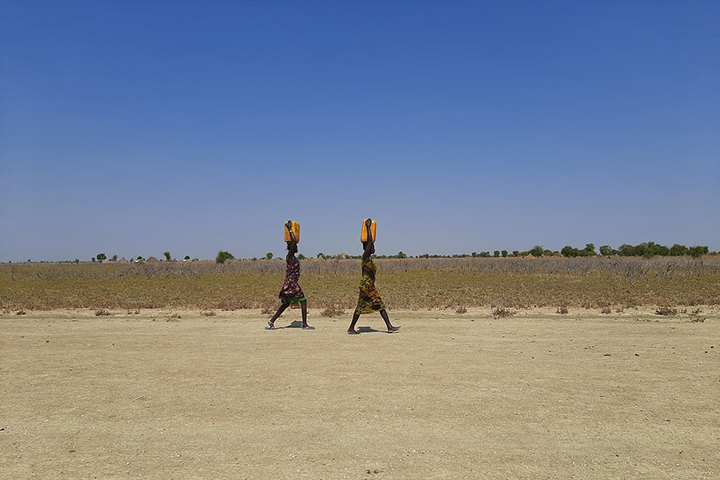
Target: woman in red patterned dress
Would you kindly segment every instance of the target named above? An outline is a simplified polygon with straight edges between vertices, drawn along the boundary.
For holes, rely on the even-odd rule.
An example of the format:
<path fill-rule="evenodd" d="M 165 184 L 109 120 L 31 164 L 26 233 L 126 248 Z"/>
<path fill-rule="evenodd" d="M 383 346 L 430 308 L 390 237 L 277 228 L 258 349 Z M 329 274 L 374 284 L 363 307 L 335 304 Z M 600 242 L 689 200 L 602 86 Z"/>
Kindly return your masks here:
<path fill-rule="evenodd" d="M 287 242 L 286 273 L 284 284 L 280 292 L 279 297 L 281 300 L 281 304 L 274 316 L 269 320 L 267 329 L 272 330 L 276 328 L 274 324 L 276 320 L 287 308 L 291 303 L 300 303 L 302 314 L 302 328 L 306 330 L 311 330 L 315 327 L 310 327 L 307 322 L 307 302 L 304 294 L 298 282 L 300 275 L 300 264 L 299 260 L 295 255 L 298 251 L 297 240 L 292 229 L 292 222 L 288 221 L 286 224 L 291 240 Z"/>

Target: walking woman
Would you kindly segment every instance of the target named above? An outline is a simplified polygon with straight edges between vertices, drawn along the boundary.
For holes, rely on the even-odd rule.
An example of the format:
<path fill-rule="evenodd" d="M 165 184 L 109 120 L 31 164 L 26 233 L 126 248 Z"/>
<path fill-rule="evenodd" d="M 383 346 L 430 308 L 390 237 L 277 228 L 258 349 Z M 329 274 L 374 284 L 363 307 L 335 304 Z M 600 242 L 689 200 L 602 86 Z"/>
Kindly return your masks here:
<path fill-rule="evenodd" d="M 290 304 L 299 302 L 301 306 L 302 316 L 302 328 L 306 330 L 311 330 L 315 329 L 307 324 L 307 302 L 303 292 L 298 282 L 300 275 L 300 264 L 299 259 L 295 256 L 298 251 L 298 241 L 293 230 L 293 225 L 291 221 L 288 221 L 285 226 L 289 233 L 290 239 L 287 243 L 286 270 L 286 274 L 284 284 L 279 294 L 281 304 L 274 316 L 269 320 L 266 329 L 271 330 L 277 329 L 274 324 L 276 320 L 287 308 Z"/>
<path fill-rule="evenodd" d="M 393 326 L 390 321 L 383 301 L 375 287 L 375 279 L 376 267 L 371 257 L 375 252 L 374 243 L 374 239 L 371 232 L 372 220 L 368 218 L 365 222 L 366 236 L 367 241 L 363 242 L 363 247 L 364 251 L 362 259 L 362 276 L 359 288 L 359 296 L 358 303 L 348 330 L 348 334 L 359 334 L 355 327 L 360 315 L 363 314 L 378 311 L 385 322 L 388 333 L 393 333 L 399 330 L 401 326 Z"/>

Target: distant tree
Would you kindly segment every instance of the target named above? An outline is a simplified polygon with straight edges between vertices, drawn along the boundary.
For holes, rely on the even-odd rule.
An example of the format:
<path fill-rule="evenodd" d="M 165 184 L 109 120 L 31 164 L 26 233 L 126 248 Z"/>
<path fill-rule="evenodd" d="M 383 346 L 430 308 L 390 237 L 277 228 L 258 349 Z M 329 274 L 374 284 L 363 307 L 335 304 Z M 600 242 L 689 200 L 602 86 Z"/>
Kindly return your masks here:
<path fill-rule="evenodd" d="M 105 261 L 107 257 L 106 256 L 104 253 L 101 253 L 96 256 L 96 257 L 99 262 Z"/>
<path fill-rule="evenodd" d="M 580 256 L 583 257 L 592 256 L 596 256 L 594 244 L 586 244 L 585 248 L 581 250 L 577 248 L 569 246 L 564 246 L 560 253 L 564 256 L 567 257 L 576 257 Z"/>
<path fill-rule="evenodd" d="M 79 259 L 75 259 L 75 263 L 77 264 L 81 261 Z"/>
<path fill-rule="evenodd" d="M 669 255 L 674 256 L 681 256 L 690 255 L 689 250 L 686 246 L 678 244 L 674 244 L 669 250 Z"/>
<path fill-rule="evenodd" d="M 269 252 L 266 255 L 266 259 L 271 260 L 273 257 L 273 253 Z"/>
<path fill-rule="evenodd" d="M 632 256 L 641 256 L 645 258 L 651 258 L 657 255 L 663 255 L 666 251 L 669 252 L 669 248 L 658 245 L 653 242 L 644 242 L 634 247 L 635 253 L 636 254 Z"/>
<path fill-rule="evenodd" d="M 298 257 L 299 260 L 305 260 L 306 258 L 303 254 L 299 254 Z"/>
<path fill-rule="evenodd" d="M 644 244 L 646 249 L 643 256 L 647 257 L 660 256 L 665 256 L 669 255 L 669 248 L 665 246 L 651 242 L 646 243 L 648 244 Z"/>
<path fill-rule="evenodd" d="M 666 246 L 657 244 L 659 245 L 654 245 L 654 253 L 655 255 L 664 256 L 668 256 L 669 254 L 670 249 Z"/>
<path fill-rule="evenodd" d="M 495 249 L 493 256 L 497 258 L 500 257 L 500 251 L 496 250 Z"/>
<path fill-rule="evenodd" d="M 224 264 L 225 262 L 229 260 L 233 260 L 235 257 L 230 253 L 226 251 L 219 251 L 219 252 L 216 257 L 216 263 L 220 264 Z"/>
<path fill-rule="evenodd" d="M 539 257 L 543 255 L 544 251 L 543 247 L 541 245 L 537 245 L 527 253 L 534 256 Z"/>
<path fill-rule="evenodd" d="M 186 255 L 184 258 L 185 262 L 186 261 L 190 260 L 191 257 Z"/>
<path fill-rule="evenodd" d="M 92 257 L 92 261 L 93 263 L 96 262 L 96 258 L 94 257 Z"/>
<path fill-rule="evenodd" d="M 654 242 L 650 242 L 651 244 L 652 245 L 648 245 L 645 243 L 641 244 L 635 247 L 641 252 L 641 256 L 645 258 L 651 258 L 656 255 L 655 254 L 655 248 Z"/>
<path fill-rule="evenodd" d="M 703 255 L 708 253 L 710 249 L 706 246 L 694 246 L 689 248 L 689 254 L 694 258 L 699 258 Z"/>
<path fill-rule="evenodd" d="M 501 252 L 501 256 L 504 258 L 506 258 L 508 255 L 508 251 L 506 250 L 502 250 Z"/>
<path fill-rule="evenodd" d="M 520 252 L 516 250 L 512 252 L 512 256 L 514 257 L 518 257 L 520 254 Z"/>
<path fill-rule="evenodd" d="M 396 258 L 403 259 L 408 258 L 406 257 L 408 256 L 401 251 L 396 255 Z"/>
<path fill-rule="evenodd" d="M 114 256 L 110 259 L 113 261 L 117 261 L 118 257 L 118 255 L 112 255 Z"/>
<path fill-rule="evenodd" d="M 473 258 L 476 257 L 477 257 L 477 252 L 472 252 L 471 255 Z"/>
<path fill-rule="evenodd" d="M 617 251 L 613 250 L 610 245 L 602 245 L 599 250 L 601 255 L 606 256 L 610 256 L 616 254 Z"/>
<path fill-rule="evenodd" d="M 171 256 L 170 252 L 164 252 L 164 255 L 168 261 L 171 260 Z"/>
<path fill-rule="evenodd" d="M 324 260 L 325 256 L 322 252 L 321 252 L 317 254 L 317 257 L 318 259 L 323 258 Z"/>

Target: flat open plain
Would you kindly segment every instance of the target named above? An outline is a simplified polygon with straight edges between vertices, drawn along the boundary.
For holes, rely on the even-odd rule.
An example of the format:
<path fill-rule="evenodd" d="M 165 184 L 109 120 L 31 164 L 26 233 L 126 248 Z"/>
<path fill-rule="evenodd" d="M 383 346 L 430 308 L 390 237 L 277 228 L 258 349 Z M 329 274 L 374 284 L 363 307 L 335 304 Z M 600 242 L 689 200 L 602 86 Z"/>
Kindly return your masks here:
<path fill-rule="evenodd" d="M 390 311 L 392 321 L 402 326 L 401 334 L 384 334 L 380 315 L 361 316 L 358 337 L 345 334 L 352 312 L 336 318 L 321 317 L 318 310 L 309 311 L 313 331 L 299 330 L 299 310 L 289 310 L 277 321 L 278 331 L 263 330 L 267 317 L 258 310 L 216 311 L 212 317 L 197 311 L 143 310 L 138 313 L 111 309 L 111 316 L 96 316 L 93 309 L 0 314 L 0 476 L 7 479 L 114 478 L 186 479 L 299 478 L 323 479 L 532 478 L 630 478 L 720 479 L 720 310 L 704 307 L 696 322 L 691 315 L 659 316 L 651 309 L 631 309 L 607 315 L 583 308 L 556 315 L 555 309 L 520 310 L 514 316 L 494 319 L 489 308 L 471 308 L 463 315 L 451 310 Z"/>

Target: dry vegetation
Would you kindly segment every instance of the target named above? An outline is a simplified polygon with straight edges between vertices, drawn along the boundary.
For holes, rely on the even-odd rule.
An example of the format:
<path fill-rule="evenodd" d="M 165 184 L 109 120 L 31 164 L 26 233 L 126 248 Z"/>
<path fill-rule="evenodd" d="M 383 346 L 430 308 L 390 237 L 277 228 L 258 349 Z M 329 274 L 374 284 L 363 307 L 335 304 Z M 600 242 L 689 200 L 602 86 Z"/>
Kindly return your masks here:
<path fill-rule="evenodd" d="M 607 312 L 638 306 L 659 306 L 658 312 L 671 312 L 674 306 L 720 305 L 720 258 L 658 257 L 652 259 L 599 257 L 595 258 L 509 259 L 462 258 L 458 259 L 398 259 L 376 260 L 379 269 L 377 285 L 389 308 L 418 309 L 458 309 L 483 306 L 506 310 L 539 307 L 557 307 L 562 314 L 570 308 L 595 308 Z M 138 310 L 148 308 L 198 309 L 203 311 L 259 308 L 273 313 L 278 304 L 277 295 L 283 281 L 285 263 L 281 260 L 266 261 L 236 261 L 222 265 L 208 262 L 113 265 L 101 264 L 0 264 L 0 309 L 7 311 L 44 310 L 63 308 L 88 308 L 102 312 L 108 309 Z M 301 283 L 312 308 L 321 308 L 331 317 L 355 306 L 360 270 L 359 260 L 303 260 Z"/>

